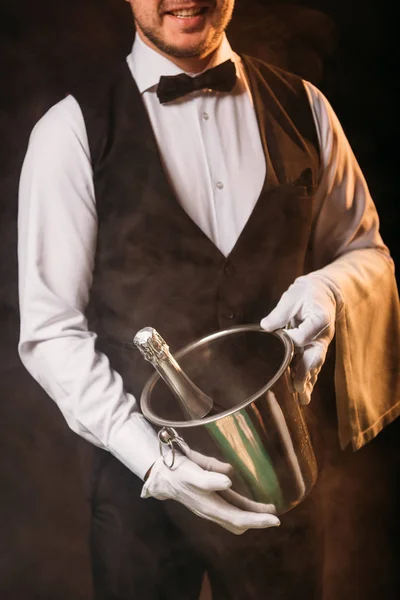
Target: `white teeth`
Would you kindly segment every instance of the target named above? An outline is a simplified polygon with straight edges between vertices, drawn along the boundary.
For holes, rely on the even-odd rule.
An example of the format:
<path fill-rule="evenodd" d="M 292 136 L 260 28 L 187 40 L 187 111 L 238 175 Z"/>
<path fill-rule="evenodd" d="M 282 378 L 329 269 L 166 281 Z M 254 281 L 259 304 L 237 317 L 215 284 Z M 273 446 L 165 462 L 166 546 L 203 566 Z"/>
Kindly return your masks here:
<path fill-rule="evenodd" d="M 177 17 L 182 18 L 190 18 L 199 15 L 202 11 L 201 7 L 200 9 L 182 9 L 174 11 L 171 11 L 171 15 L 172 14 Z"/>

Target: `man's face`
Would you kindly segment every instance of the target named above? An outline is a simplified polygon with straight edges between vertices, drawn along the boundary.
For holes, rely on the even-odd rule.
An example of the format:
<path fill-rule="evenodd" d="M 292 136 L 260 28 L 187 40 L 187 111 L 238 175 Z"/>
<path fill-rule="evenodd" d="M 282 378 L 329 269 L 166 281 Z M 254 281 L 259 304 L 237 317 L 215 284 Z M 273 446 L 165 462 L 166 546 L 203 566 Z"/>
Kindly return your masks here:
<path fill-rule="evenodd" d="M 218 47 L 223 33 L 228 25 L 233 11 L 235 0 L 128 0 L 131 5 L 137 29 L 154 46 L 163 53 L 176 58 L 191 58 L 195 57 L 204 58 Z"/>

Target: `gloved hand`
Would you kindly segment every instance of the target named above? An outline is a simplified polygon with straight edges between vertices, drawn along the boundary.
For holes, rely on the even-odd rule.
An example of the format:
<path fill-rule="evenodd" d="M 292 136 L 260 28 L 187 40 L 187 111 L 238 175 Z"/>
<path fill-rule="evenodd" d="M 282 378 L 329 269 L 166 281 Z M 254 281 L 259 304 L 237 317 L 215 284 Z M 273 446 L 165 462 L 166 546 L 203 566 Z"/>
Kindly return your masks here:
<path fill-rule="evenodd" d="M 275 309 L 261 321 L 261 327 L 270 332 L 288 326 L 287 332 L 293 341 L 296 348 L 296 354 L 291 366 L 293 374 L 294 389 L 298 392 L 300 403 L 304 405 L 310 402 L 311 394 L 319 373 L 324 362 L 329 345 L 335 333 L 335 322 L 342 304 L 340 292 L 331 281 L 323 276 L 321 271 L 297 278 L 282 296 Z"/>
<path fill-rule="evenodd" d="M 143 487 L 141 495 L 142 498 L 154 497 L 160 500 L 172 499 L 181 503 L 198 516 L 216 523 L 233 533 L 239 535 L 250 529 L 266 528 L 281 525 L 279 520 L 273 513 L 275 508 L 271 505 L 265 505 L 266 509 L 270 509 L 271 513 L 259 513 L 239 508 L 223 498 L 218 492 L 225 494 L 230 491 L 234 500 L 235 494 L 229 489 L 232 483 L 228 475 L 201 467 L 186 456 L 177 453 L 174 466 L 171 470 L 164 464 L 162 456 L 155 462 Z M 225 472 L 230 466 L 213 459 L 191 451 L 197 463 L 200 461 L 208 466 L 219 468 L 220 465 Z M 256 504 L 248 500 L 243 506 L 257 509 Z M 229 494 L 225 497 L 230 498 Z"/>

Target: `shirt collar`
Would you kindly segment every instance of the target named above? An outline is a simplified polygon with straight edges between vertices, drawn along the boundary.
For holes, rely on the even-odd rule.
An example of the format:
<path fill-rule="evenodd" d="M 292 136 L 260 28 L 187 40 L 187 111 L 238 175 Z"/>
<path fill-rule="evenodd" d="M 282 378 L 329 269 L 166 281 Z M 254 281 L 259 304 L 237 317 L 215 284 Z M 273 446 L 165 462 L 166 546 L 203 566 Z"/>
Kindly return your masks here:
<path fill-rule="evenodd" d="M 142 94 L 158 84 L 161 76 L 173 76 L 184 72 L 181 68 L 167 58 L 151 48 L 141 40 L 140 36 L 136 34 L 131 53 L 127 56 L 127 62 L 141 94 Z M 239 58 L 233 51 L 229 43 L 225 34 L 219 47 L 213 55 L 206 68 L 212 68 L 230 59 L 235 63 L 238 76 L 239 72 L 237 63 Z"/>

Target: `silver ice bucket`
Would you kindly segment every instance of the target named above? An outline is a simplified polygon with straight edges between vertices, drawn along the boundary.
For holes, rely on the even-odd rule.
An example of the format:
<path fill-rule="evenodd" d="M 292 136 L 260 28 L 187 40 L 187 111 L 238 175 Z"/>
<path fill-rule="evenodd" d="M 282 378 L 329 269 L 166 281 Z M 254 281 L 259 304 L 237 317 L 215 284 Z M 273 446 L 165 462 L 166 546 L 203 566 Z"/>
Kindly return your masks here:
<path fill-rule="evenodd" d="M 213 458 L 217 469 L 221 465 L 221 471 L 226 473 L 229 466 L 233 483 L 228 499 L 238 506 L 263 512 L 267 505 L 275 505 L 277 515 L 296 507 L 308 494 L 317 479 L 317 466 L 309 434 L 298 398 L 292 387 L 290 365 L 293 355 L 293 343 L 284 329 L 269 334 L 255 324 L 235 327 L 215 333 L 192 343 L 173 354 L 188 377 L 214 401 L 213 413 L 201 419 L 189 420 L 174 396 L 157 372 L 146 383 L 141 396 L 141 406 L 144 416 L 159 428 L 160 449 L 168 465 L 176 449 L 185 453 L 188 446 L 200 455 Z"/>

